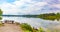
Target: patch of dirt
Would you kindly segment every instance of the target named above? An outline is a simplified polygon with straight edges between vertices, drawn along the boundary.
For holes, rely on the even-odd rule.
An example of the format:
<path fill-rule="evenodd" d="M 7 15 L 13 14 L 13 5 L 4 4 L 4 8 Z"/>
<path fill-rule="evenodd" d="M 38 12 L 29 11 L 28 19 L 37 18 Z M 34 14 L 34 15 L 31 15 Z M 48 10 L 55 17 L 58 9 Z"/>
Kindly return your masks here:
<path fill-rule="evenodd" d="M 23 32 L 21 28 L 17 25 L 13 24 L 4 24 L 4 26 L 0 27 L 0 32 Z"/>

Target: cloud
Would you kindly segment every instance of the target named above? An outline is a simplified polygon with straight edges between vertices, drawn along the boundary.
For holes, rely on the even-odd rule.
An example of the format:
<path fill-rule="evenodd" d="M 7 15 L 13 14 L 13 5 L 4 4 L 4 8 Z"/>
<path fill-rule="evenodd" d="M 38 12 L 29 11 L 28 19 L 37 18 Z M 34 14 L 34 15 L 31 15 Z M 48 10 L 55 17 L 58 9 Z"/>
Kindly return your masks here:
<path fill-rule="evenodd" d="M 53 4 L 55 5 L 51 5 L 54 7 L 60 8 L 60 4 Z"/>
<path fill-rule="evenodd" d="M 11 15 L 21 15 L 21 14 L 40 14 L 40 13 L 49 13 L 49 12 L 56 12 L 56 11 L 58 12 L 60 10 L 60 4 L 59 4 L 60 2 L 59 2 L 60 0 L 56 0 L 56 1 L 55 0 L 13 0 L 13 1 L 12 0 L 11 1 L 10 0 L 7 1 L 7 0 L 6 0 L 2 2 L 2 0 L 0 0 L 1 2 L 0 6 L 3 11 L 3 14 L 7 14 L 7 15 L 10 15 L 11 14 Z M 57 2 L 58 4 L 56 4 Z M 10 1 L 10 2 L 9 1 Z"/>
<path fill-rule="evenodd" d="M 7 3 L 6 1 L 5 3 L 2 4 L 0 4 L 0 6 L 3 9 L 3 14 L 14 14 L 15 15 L 15 14 L 23 13 L 23 14 L 30 14 L 30 13 L 38 10 L 41 9 L 41 6 L 43 6 L 47 4 L 46 2 L 38 2 L 36 3 L 36 2 L 29 0 L 28 1 L 26 0 L 24 1 L 24 0 L 19 0 L 19 1 L 16 1 L 11 4 L 11 3 Z M 25 8 L 22 8 L 22 7 L 25 7 Z M 25 6 L 26 6 L 26 7 Z"/>
<path fill-rule="evenodd" d="M 50 4 L 60 4 L 60 0 L 34 0 L 32 1 L 41 2 L 46 2 Z"/>
<path fill-rule="evenodd" d="M 4 3 L 0 5 L 1 8 L 3 12 L 3 14 L 13 14 L 18 11 L 15 11 L 16 9 L 15 5 L 13 5 L 9 3 Z"/>

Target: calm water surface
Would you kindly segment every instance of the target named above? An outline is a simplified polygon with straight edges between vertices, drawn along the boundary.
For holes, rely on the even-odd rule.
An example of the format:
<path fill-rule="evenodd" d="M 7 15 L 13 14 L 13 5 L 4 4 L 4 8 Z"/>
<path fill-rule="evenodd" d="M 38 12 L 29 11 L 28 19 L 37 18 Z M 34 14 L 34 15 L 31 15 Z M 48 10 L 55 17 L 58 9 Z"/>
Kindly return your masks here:
<path fill-rule="evenodd" d="M 3 17 L 2 21 L 7 20 L 14 20 L 16 22 L 23 23 L 27 23 L 31 25 L 33 27 L 37 28 L 42 27 L 46 28 L 51 27 L 58 25 L 60 25 L 60 22 L 55 20 L 55 21 L 48 20 L 44 20 L 39 18 L 32 18 L 20 17 Z"/>

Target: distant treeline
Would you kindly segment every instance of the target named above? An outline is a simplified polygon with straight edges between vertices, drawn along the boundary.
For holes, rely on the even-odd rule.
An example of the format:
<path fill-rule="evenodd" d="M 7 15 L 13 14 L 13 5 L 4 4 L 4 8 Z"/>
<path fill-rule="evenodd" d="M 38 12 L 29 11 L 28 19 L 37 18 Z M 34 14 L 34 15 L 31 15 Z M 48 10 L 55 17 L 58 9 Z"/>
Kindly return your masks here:
<path fill-rule="evenodd" d="M 41 14 L 37 17 L 40 18 L 48 20 L 55 20 L 55 19 L 59 20 L 60 18 L 60 13 L 48 13 L 44 14 Z"/>
<path fill-rule="evenodd" d="M 39 15 L 3 15 L 1 16 L 13 17 L 37 17 Z"/>

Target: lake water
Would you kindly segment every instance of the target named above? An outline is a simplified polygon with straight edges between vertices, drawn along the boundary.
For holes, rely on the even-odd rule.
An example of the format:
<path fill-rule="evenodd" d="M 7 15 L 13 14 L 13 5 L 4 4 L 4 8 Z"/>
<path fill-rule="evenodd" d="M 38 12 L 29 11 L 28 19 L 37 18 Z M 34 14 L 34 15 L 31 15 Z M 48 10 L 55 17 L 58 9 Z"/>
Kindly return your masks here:
<path fill-rule="evenodd" d="M 60 25 L 60 22 L 56 20 L 54 21 L 49 20 L 45 20 L 38 18 L 32 18 L 20 17 L 3 17 L 2 21 L 7 20 L 14 20 L 16 22 L 23 23 L 27 23 L 31 25 L 33 27 L 37 28 L 42 27 L 46 28 L 51 27 L 58 25 Z"/>

